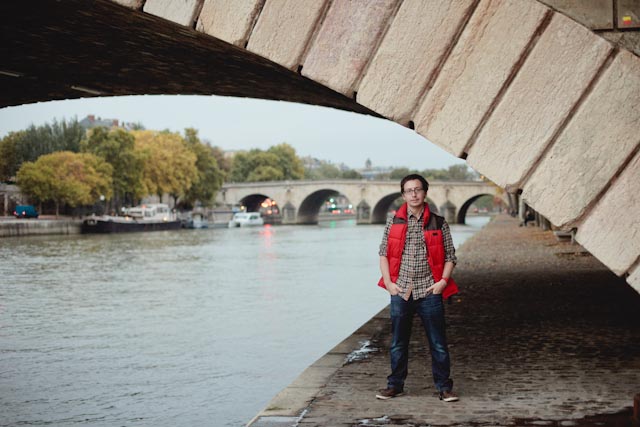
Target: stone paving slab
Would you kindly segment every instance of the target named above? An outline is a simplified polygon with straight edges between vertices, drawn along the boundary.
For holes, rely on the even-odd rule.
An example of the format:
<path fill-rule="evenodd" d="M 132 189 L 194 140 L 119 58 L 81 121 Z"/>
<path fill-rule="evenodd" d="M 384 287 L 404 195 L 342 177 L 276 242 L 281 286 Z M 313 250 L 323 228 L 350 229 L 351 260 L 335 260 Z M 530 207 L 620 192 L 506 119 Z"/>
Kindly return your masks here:
<path fill-rule="evenodd" d="M 631 425 L 630 415 L 634 397 L 640 390 L 640 295 L 580 246 L 558 241 L 552 233 L 531 227 L 518 227 L 518 221 L 509 217 L 497 217 L 481 232 L 467 241 L 458 252 L 459 264 L 454 275 L 461 286 L 462 292 L 446 307 L 454 386 L 462 399 L 455 403 L 439 402 L 433 386 L 427 345 L 422 328 L 416 323 L 411 343 L 410 371 L 406 395 L 387 401 L 375 400 L 376 390 L 385 386 L 389 369 L 388 346 L 390 341 L 388 311 L 384 310 L 357 331 L 360 336 L 369 328 L 371 341 L 377 350 L 358 362 L 345 364 L 334 372 L 309 405 L 299 410 L 297 419 L 290 425 L 307 426 L 377 426 L 477 425 L 599 425 L 609 419 L 589 421 L 591 416 L 623 412 L 624 425 Z"/>

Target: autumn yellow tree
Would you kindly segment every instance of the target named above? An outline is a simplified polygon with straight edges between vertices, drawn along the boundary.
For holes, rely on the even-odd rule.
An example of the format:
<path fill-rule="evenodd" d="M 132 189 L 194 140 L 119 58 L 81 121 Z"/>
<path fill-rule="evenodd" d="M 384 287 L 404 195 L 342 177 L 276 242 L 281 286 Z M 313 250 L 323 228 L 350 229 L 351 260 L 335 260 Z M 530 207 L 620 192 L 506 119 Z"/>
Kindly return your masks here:
<path fill-rule="evenodd" d="M 40 202 L 52 201 L 56 204 L 56 217 L 62 204 L 72 207 L 92 204 L 98 201 L 102 195 L 108 201 L 112 195 L 112 167 L 102 159 L 92 154 L 86 153 L 79 154 L 68 151 L 61 151 L 41 156 L 34 162 L 24 162 L 17 173 L 17 183 L 23 193 L 28 195 Z"/>
<path fill-rule="evenodd" d="M 135 149 L 143 160 L 143 184 L 146 194 L 155 194 L 162 200 L 163 194 L 170 194 L 177 198 L 185 195 L 192 185 L 198 181 L 198 175 L 196 165 L 196 155 L 188 148 L 184 139 L 178 134 L 165 131 L 161 132 L 145 130 L 131 132 L 135 138 Z"/>
<path fill-rule="evenodd" d="M 109 129 L 102 127 L 98 127 L 89 131 L 86 138 L 81 143 L 82 151 L 94 154 L 102 158 L 113 167 L 113 209 L 119 211 L 121 206 L 133 203 L 142 196 L 143 161 L 135 150 L 135 140 L 132 134 L 122 129 Z"/>

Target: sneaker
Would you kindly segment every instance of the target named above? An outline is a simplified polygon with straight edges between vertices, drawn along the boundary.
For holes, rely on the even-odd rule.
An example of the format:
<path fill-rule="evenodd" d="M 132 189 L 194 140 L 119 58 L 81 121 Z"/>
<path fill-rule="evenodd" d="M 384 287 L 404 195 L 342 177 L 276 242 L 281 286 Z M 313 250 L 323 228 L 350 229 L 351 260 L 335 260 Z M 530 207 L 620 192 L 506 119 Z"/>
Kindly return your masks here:
<path fill-rule="evenodd" d="M 445 402 L 451 402 L 458 401 L 459 399 L 457 395 L 451 391 L 444 391 L 439 393 L 439 399 Z"/>
<path fill-rule="evenodd" d="M 401 391 L 399 391 L 392 387 L 388 387 L 385 389 L 380 389 L 376 395 L 376 399 L 387 400 L 401 395 L 404 393 Z"/>

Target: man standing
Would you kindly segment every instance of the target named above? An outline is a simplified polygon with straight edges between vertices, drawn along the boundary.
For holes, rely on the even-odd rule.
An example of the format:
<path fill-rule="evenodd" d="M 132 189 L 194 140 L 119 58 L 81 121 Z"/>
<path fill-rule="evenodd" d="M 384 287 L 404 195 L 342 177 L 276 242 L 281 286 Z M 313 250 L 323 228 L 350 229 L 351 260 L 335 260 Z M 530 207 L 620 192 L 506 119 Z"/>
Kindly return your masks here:
<path fill-rule="evenodd" d="M 431 213 L 425 200 L 429 184 L 421 175 L 411 174 L 401 180 L 402 196 L 405 202 L 387 222 L 379 252 L 382 277 L 378 284 L 391 294 L 390 306 L 392 329 L 392 341 L 390 350 L 391 373 L 387 378 L 387 388 L 379 391 L 376 398 L 386 400 L 403 394 L 408 368 L 408 351 L 414 314 L 420 317 L 428 339 L 431 354 L 433 378 L 441 400 L 448 402 L 457 401 L 458 397 L 452 392 L 453 382 L 450 377 L 450 360 L 446 338 L 443 300 L 457 292 L 457 286 L 450 277 L 456 262 L 455 250 L 448 225 L 443 217 Z"/>

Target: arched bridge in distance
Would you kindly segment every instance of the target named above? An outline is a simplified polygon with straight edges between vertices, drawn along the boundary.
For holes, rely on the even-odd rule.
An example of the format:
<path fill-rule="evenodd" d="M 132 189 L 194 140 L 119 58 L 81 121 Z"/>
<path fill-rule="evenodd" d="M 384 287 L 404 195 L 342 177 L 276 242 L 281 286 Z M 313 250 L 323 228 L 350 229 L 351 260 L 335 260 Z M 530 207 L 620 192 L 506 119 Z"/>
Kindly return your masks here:
<path fill-rule="evenodd" d="M 40 2 L 0 1 L 2 41 L 0 45 L 0 107 L 57 99 L 140 94 L 188 94 L 241 96 L 321 105 L 386 118 L 409 128 L 468 163 L 477 171 L 526 202 L 557 227 L 576 230 L 576 240 L 614 272 L 640 290 L 640 139 L 637 131 L 640 120 L 640 22 L 640 5 L 637 1 L 606 0 L 577 2 L 561 0 L 382 0 L 378 1 L 216 0 L 69 0 Z"/>
<path fill-rule="evenodd" d="M 363 224 L 377 224 L 386 222 L 387 214 L 394 201 L 401 196 L 399 183 L 394 181 L 344 180 L 303 181 L 287 181 L 243 183 L 225 183 L 218 194 L 217 201 L 222 204 L 234 206 L 239 205 L 246 206 L 248 211 L 257 211 L 260 204 L 265 198 L 269 198 L 277 203 L 282 214 L 282 223 L 287 224 L 314 224 L 318 222 L 318 215 L 324 202 L 330 197 L 344 195 L 352 203 L 356 216 L 357 222 Z M 451 223 L 463 223 L 469 207 L 474 201 L 483 196 L 499 197 L 507 206 L 509 202 L 504 191 L 497 186 L 484 182 L 460 181 L 432 181 L 429 186 L 428 197 L 430 204 Z"/>

